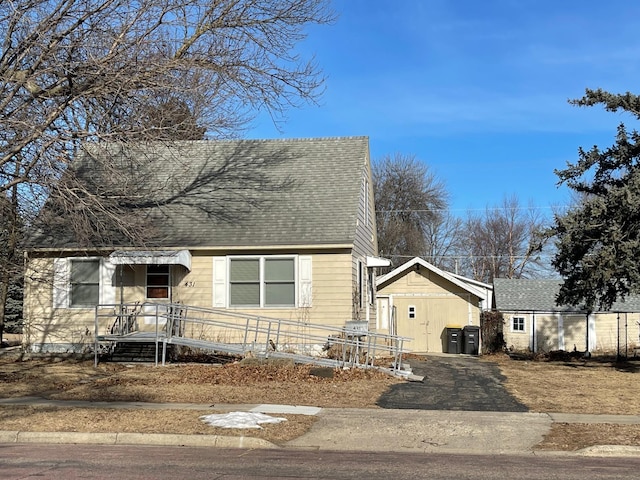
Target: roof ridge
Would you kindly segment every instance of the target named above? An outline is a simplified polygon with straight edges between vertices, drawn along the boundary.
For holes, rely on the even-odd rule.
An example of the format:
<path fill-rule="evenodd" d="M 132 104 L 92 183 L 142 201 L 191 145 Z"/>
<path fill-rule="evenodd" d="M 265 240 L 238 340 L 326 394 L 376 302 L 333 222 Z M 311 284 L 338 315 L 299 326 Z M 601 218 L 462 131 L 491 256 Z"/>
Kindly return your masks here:
<path fill-rule="evenodd" d="M 190 140 L 144 140 L 130 143 L 113 140 L 109 140 L 93 142 L 86 142 L 83 146 L 104 145 L 121 145 L 127 147 L 134 147 L 142 145 L 163 145 L 167 146 L 180 144 L 185 145 L 200 145 L 246 143 L 301 143 L 319 141 L 345 141 L 352 140 L 369 141 L 369 137 L 365 135 L 359 136 L 339 136 L 317 137 L 270 138 L 232 138 L 212 139 Z"/>
<path fill-rule="evenodd" d="M 317 137 L 299 137 L 277 138 L 249 138 L 227 139 L 210 139 L 196 140 L 192 142 L 218 142 L 222 143 L 227 142 L 239 142 L 243 141 L 256 142 L 297 142 L 316 141 L 320 140 L 324 141 L 339 140 L 367 140 L 370 138 L 364 134 L 359 136 L 339 136 Z"/>

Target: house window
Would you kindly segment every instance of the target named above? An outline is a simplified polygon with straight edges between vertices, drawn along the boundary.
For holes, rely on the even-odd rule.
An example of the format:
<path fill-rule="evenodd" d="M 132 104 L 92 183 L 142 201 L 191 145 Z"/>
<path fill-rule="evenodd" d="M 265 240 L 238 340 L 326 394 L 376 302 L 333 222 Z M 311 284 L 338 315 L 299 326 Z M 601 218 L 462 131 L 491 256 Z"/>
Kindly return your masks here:
<path fill-rule="evenodd" d="M 147 277 L 146 298 L 153 299 L 169 299 L 169 288 L 170 284 L 169 265 L 147 265 Z"/>
<path fill-rule="evenodd" d="M 257 258 L 230 258 L 229 304 L 233 307 L 272 307 L 295 306 L 295 271 L 294 258 L 274 257 L 270 258 L 261 257 Z"/>
<path fill-rule="evenodd" d="M 295 275 L 294 260 L 291 258 L 275 258 L 273 259 L 265 259 L 264 263 L 265 267 L 264 271 L 265 281 L 265 306 L 291 306 L 295 304 Z"/>
<path fill-rule="evenodd" d="M 408 306 L 408 318 L 411 319 L 415 319 L 416 317 L 416 307 L 412 305 Z"/>
<path fill-rule="evenodd" d="M 512 331 L 515 332 L 524 332 L 525 330 L 525 318 L 523 317 L 512 317 Z"/>
<path fill-rule="evenodd" d="M 99 270 L 100 264 L 99 260 L 84 260 L 72 260 L 70 276 L 71 294 L 70 305 L 73 307 L 85 307 L 94 306 L 99 303 Z"/>

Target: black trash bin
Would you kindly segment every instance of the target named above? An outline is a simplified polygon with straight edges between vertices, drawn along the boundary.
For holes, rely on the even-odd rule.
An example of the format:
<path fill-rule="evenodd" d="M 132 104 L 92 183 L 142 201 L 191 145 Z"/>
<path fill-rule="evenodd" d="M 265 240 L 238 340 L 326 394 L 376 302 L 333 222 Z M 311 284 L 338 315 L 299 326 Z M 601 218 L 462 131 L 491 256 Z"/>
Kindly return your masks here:
<path fill-rule="evenodd" d="M 480 326 L 468 325 L 464 327 L 462 334 L 463 340 L 463 353 L 473 355 L 479 355 L 480 337 Z"/>
<path fill-rule="evenodd" d="M 462 353 L 462 329 L 458 327 L 446 327 L 447 343 L 447 353 L 458 354 Z"/>

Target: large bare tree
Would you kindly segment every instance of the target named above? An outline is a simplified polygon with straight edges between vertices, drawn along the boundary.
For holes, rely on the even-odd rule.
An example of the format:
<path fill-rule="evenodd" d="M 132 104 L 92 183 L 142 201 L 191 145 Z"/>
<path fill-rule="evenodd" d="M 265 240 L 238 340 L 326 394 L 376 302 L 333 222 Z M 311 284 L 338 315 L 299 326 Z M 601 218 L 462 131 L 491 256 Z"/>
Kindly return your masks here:
<path fill-rule="evenodd" d="M 394 264 L 399 264 L 415 256 L 429 256 L 437 250 L 441 249 L 442 245 L 431 245 L 429 241 L 436 240 L 438 227 L 442 224 L 447 203 L 448 195 L 444 183 L 440 181 L 427 165 L 411 155 L 396 154 L 386 156 L 373 164 L 373 175 L 379 250 L 380 254 L 391 259 Z"/>
<path fill-rule="evenodd" d="M 304 38 L 307 25 L 330 23 L 334 17 L 328 0 L 1 0 L 0 5 L 0 196 L 12 205 L 11 216 L 5 214 L 1 224 L 11 223 L 11 218 L 23 218 L 29 223 L 45 202 L 56 200 L 66 205 L 64 215 L 116 219 L 127 201 L 125 189 L 118 196 L 76 178 L 77 169 L 69 168 L 82 145 L 89 143 L 144 141 L 199 138 L 205 130 L 210 137 L 235 136 L 259 110 L 268 111 L 276 122 L 284 120 L 287 108 L 318 99 L 324 80 L 312 58 L 299 58 L 295 47 Z M 108 154 L 95 157 L 102 172 L 115 172 L 110 178 L 126 178 L 117 175 L 118 165 L 111 164 Z M 131 219 L 119 234 L 136 237 L 141 223 Z M 11 242 L 6 244 L 1 259 L 17 258 Z M 91 222 L 81 221 L 76 223 L 84 228 Z M 231 166 L 223 173 L 229 177 Z"/>

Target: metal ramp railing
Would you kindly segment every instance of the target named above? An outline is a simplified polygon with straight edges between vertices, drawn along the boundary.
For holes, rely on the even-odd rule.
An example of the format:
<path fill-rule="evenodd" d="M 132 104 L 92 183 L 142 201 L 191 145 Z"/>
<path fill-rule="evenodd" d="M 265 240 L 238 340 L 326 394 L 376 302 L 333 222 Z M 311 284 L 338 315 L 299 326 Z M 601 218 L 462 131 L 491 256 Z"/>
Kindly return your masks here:
<path fill-rule="evenodd" d="M 341 327 L 313 324 L 308 322 L 245 314 L 222 309 L 206 308 L 180 304 L 99 304 L 95 310 L 95 364 L 98 364 L 98 353 L 104 345 L 119 342 L 154 342 L 156 346 L 155 362 L 165 364 L 166 360 L 167 345 L 177 345 L 216 352 L 263 358 L 280 358 L 289 359 L 297 363 L 307 363 L 331 367 L 343 367 L 374 368 L 402 376 L 402 355 L 408 338 L 355 329 L 347 325 Z"/>

